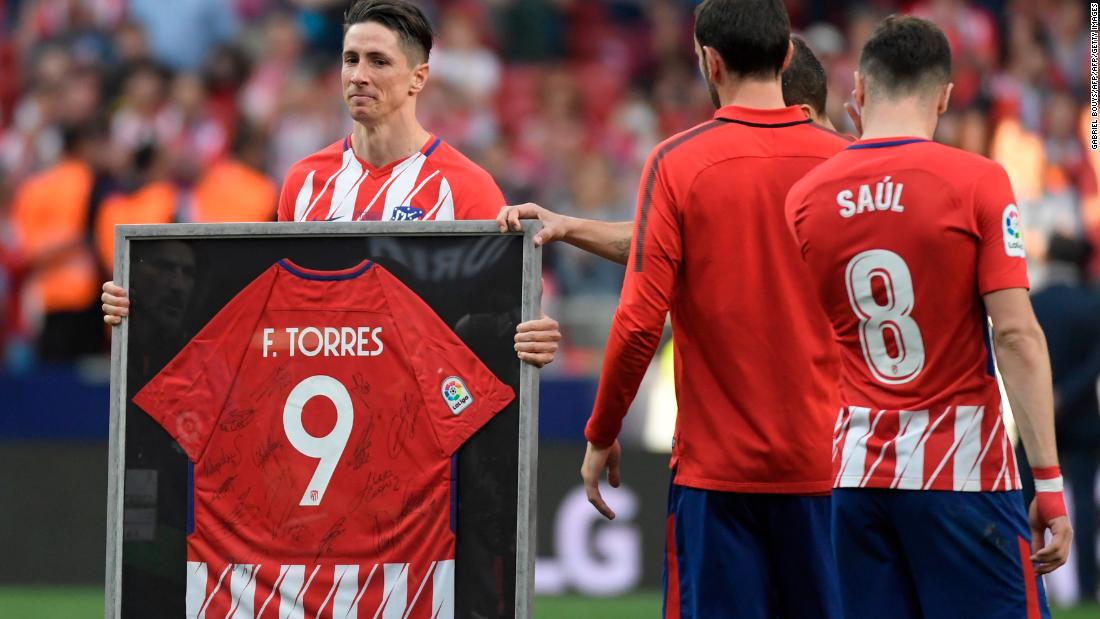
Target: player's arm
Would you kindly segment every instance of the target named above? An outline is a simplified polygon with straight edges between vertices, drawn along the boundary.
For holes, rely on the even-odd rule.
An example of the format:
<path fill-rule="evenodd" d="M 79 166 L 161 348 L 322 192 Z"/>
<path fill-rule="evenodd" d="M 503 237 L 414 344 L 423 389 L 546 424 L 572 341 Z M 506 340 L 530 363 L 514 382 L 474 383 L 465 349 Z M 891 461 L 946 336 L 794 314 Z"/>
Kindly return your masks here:
<path fill-rule="evenodd" d="M 588 445 L 581 473 L 589 500 L 601 514 L 610 519 L 614 518 L 614 511 L 603 501 L 598 484 L 605 469 L 611 486 L 618 487 L 620 480 L 620 452 L 617 440 L 625 416 L 659 344 L 681 263 L 682 249 L 680 220 L 663 170 L 658 167 L 652 191 L 640 191 L 634 234 L 641 235 L 639 243 L 633 244 L 619 304 L 608 339 L 595 405 L 585 430 Z M 645 170 L 657 164 L 652 156 Z M 647 225 L 643 231 L 638 224 L 644 220 Z"/>
<path fill-rule="evenodd" d="M 514 348 L 519 359 L 537 368 L 541 368 L 550 363 L 556 358 L 561 336 L 558 322 L 540 311 L 540 318 L 523 322 L 517 326 L 514 338 Z M 479 189 L 462 196 L 460 200 L 456 200 L 456 205 L 462 203 L 462 210 L 457 219 L 485 220 L 493 218 L 501 209 L 500 205 L 506 203 L 503 194 L 490 175 L 479 169 L 483 182 L 475 186 Z"/>
<path fill-rule="evenodd" d="M 1072 537 L 1072 530 L 1066 514 L 1054 435 L 1052 378 L 1045 337 L 1034 315 L 1029 298 L 1024 244 L 1019 232 L 1019 214 L 1007 174 L 999 165 L 989 163 L 969 185 L 970 191 L 967 202 L 973 206 L 975 232 L 979 240 L 977 272 L 978 286 L 993 327 L 994 347 L 1007 394 L 1035 479 L 1036 497 L 1030 508 L 1033 550 L 1032 559 L 1039 573 L 1051 572 L 1066 561 Z M 1052 534 L 1051 543 L 1044 544 L 1044 533 L 1048 528 Z"/>
<path fill-rule="evenodd" d="M 591 253 L 620 264 L 626 264 L 629 256 L 633 223 L 628 221 L 620 222 L 609 222 L 571 217 L 552 212 L 536 204 L 528 203 L 520 205 L 512 205 L 503 207 L 496 218 L 502 232 L 521 230 L 520 219 L 537 219 L 543 223 L 543 229 L 534 236 L 536 247 L 558 241 L 563 241 Z"/>
<path fill-rule="evenodd" d="M 994 347 L 1008 397 L 1029 462 L 1035 474 L 1036 497 L 1030 508 L 1034 553 L 1032 558 L 1039 573 L 1048 573 L 1064 564 L 1068 556 L 1072 538 L 1072 529 L 1068 519 L 1062 491 L 1062 482 L 1055 443 L 1051 370 L 1045 337 L 1034 315 L 1026 289 L 1014 288 L 984 294 L 985 307 L 993 325 Z M 1051 542 L 1044 545 L 1046 528 L 1052 532 Z"/>

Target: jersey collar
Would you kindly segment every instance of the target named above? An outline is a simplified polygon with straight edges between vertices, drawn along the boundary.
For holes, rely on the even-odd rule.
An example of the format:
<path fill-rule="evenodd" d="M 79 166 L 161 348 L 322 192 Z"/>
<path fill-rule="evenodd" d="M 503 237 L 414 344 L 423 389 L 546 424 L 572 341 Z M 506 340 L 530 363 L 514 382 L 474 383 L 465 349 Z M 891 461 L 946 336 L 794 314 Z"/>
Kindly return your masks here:
<path fill-rule="evenodd" d="M 883 148 L 906 145 L 914 143 L 929 142 L 930 140 L 921 137 L 911 136 L 900 136 L 894 137 L 877 138 L 857 141 L 848 146 L 845 150 L 872 149 Z"/>
<path fill-rule="evenodd" d="M 374 263 L 369 260 L 364 260 L 357 265 L 349 268 L 329 271 L 306 268 L 293 263 L 290 259 L 285 258 L 276 262 L 280 267 L 292 275 L 302 279 L 320 281 L 336 281 L 353 279 L 365 273 Z"/>
<path fill-rule="evenodd" d="M 738 123 L 749 127 L 768 128 L 777 128 L 812 123 L 811 119 L 807 118 L 799 106 L 790 106 L 783 108 L 765 109 L 751 108 L 732 105 L 728 105 L 717 110 L 714 116 L 715 120 Z"/>
<path fill-rule="evenodd" d="M 352 156 L 358 161 L 363 170 L 367 171 L 372 177 L 387 174 L 396 166 L 410 158 L 408 157 L 390 162 L 380 167 L 375 168 L 358 156 L 354 151 L 352 147 L 351 134 L 349 133 L 343 142 L 343 151 L 351 151 Z M 428 138 L 418 151 L 420 155 L 426 158 L 431 156 L 438 148 L 442 144 L 442 139 L 433 134 L 429 134 Z"/>

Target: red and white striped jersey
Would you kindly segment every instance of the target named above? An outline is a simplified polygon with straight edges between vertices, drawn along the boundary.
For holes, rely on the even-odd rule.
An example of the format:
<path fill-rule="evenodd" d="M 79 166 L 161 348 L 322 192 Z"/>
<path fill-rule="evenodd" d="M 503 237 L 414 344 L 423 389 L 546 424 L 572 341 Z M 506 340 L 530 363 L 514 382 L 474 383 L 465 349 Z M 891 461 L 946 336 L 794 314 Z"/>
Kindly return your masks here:
<path fill-rule="evenodd" d="M 237 619 L 340 619 L 357 618 L 406 619 L 434 619 L 454 616 L 454 560 L 442 560 L 421 565 L 405 563 L 387 563 L 368 565 L 328 562 L 306 565 L 208 563 L 193 561 L 187 562 L 186 618 L 191 619 L 230 617 Z"/>
<path fill-rule="evenodd" d="M 309 618 L 453 617 L 454 531 L 452 457 L 463 443 L 513 400 L 513 394 L 418 296 L 383 268 L 368 261 L 344 271 L 314 271 L 281 259 L 236 295 L 132 400 L 174 438 L 193 464 L 193 530 L 187 535 L 187 617 Z"/>
<path fill-rule="evenodd" d="M 1018 212 L 1005 170 L 985 158 L 920 138 L 861 140 L 808 173 L 787 195 L 786 216 L 842 350 L 841 405 L 833 447 L 835 486 L 968 491 L 1012 490 L 1020 487 L 1016 461 L 1003 424 L 983 295 L 999 290 L 1029 287 Z"/>
<path fill-rule="evenodd" d="M 865 407 L 849 406 L 842 410 L 838 420 L 834 441 L 833 454 L 836 487 L 864 487 L 925 490 L 985 491 L 1020 489 L 1020 483 L 1014 453 L 997 408 L 988 413 L 984 406 L 947 406 L 929 410 L 874 410 Z"/>
<path fill-rule="evenodd" d="M 360 221 L 463 220 L 494 219 L 505 202 L 501 191 L 489 174 L 449 145 L 433 134 L 418 152 L 406 158 L 375 169 L 355 155 L 349 136 L 305 158 L 291 167 L 284 182 L 278 208 L 278 221 Z"/>

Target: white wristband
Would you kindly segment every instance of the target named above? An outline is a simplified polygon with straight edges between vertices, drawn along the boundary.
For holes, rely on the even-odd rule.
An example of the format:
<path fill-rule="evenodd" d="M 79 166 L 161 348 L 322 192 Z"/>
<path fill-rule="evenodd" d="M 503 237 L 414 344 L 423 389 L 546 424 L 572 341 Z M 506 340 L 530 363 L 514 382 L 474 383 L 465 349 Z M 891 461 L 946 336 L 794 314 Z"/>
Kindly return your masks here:
<path fill-rule="evenodd" d="M 1034 482 L 1036 492 L 1063 492 L 1063 478 L 1060 474 L 1058 477 L 1049 479 L 1035 479 Z"/>

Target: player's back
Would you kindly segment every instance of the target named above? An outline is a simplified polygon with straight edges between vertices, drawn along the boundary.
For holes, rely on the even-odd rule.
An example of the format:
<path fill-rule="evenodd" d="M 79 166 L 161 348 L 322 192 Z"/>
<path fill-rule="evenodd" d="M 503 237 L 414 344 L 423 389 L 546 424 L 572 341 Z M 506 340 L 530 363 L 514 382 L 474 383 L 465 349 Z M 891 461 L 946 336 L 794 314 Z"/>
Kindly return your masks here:
<path fill-rule="evenodd" d="M 975 490 L 1016 485 L 1016 467 L 1000 420 L 999 401 L 982 295 L 1002 288 L 1027 287 L 1017 211 L 1003 169 L 984 158 L 926 140 L 903 138 L 858 142 L 810 173 L 791 190 L 786 212 L 842 348 L 842 396 L 846 409 L 838 433 L 838 486 L 857 486 Z"/>
<path fill-rule="evenodd" d="M 821 410 L 834 405 L 837 362 L 826 317 L 810 298 L 810 280 L 785 227 L 782 205 L 789 188 L 808 171 L 843 148 L 849 141 L 806 120 L 799 109 L 753 110 L 730 106 L 718 111 L 714 120 L 666 141 L 646 173 L 664 176 L 657 190 L 665 190 L 680 219 L 682 262 L 670 310 L 675 335 L 679 412 L 676 434 L 677 483 L 716 490 L 758 492 L 815 492 L 829 489 L 828 434 L 834 418 Z M 646 264 L 645 235 L 637 235 L 635 267 Z M 647 216 L 643 201 L 642 227 Z"/>

